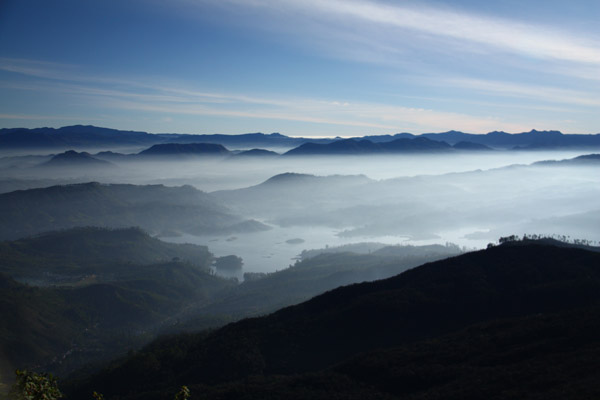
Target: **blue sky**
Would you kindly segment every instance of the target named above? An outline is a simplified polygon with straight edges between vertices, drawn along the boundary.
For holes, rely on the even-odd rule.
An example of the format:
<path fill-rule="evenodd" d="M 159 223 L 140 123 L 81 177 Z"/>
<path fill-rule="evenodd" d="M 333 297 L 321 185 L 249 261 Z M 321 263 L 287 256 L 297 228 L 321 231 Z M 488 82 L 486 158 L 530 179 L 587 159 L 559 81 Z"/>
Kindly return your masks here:
<path fill-rule="evenodd" d="M 570 133 L 600 133 L 600 1 L 481 1 L 468 0 L 443 2 L 351 0 L 120 0 L 3 0 L 0 4 L 0 127 L 32 127 L 83 124 L 156 132 L 215 133 L 276 132 L 296 136 L 354 136 L 403 132 L 421 133 L 455 130 L 481 134 L 494 130 L 518 132 L 534 129 L 555 129 Z"/>

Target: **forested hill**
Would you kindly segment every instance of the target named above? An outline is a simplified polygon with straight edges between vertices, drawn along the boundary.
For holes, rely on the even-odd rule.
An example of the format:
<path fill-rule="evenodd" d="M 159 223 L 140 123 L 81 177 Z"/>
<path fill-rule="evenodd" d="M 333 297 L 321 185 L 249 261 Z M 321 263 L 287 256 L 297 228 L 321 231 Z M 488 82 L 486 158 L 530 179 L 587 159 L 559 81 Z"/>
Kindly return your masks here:
<path fill-rule="evenodd" d="M 97 280 L 113 279 L 124 274 L 132 274 L 122 265 L 141 265 L 178 260 L 207 270 L 212 262 L 212 255 L 205 246 L 167 243 L 151 237 L 139 228 L 109 229 L 90 227 L 82 227 L 68 230 L 47 233 L 24 239 L 0 242 L 0 273 L 4 273 L 20 281 L 35 282 L 44 285 L 56 284 L 62 281 L 71 282 L 83 276 L 95 274 Z"/>
<path fill-rule="evenodd" d="M 75 386 L 67 386 L 71 399 L 82 398 L 93 390 L 102 391 L 108 399 L 160 399 L 172 396 L 180 385 L 190 385 L 192 392 L 209 399 L 244 398 L 383 398 L 505 398 L 583 398 L 600 394 L 600 372 L 594 366 L 600 351 L 600 254 L 580 249 L 542 245 L 535 242 L 517 246 L 508 244 L 424 265 L 385 280 L 342 287 L 295 306 L 289 307 L 265 317 L 243 320 L 209 334 L 179 336 L 156 342 L 137 354 L 114 363 L 111 367 Z"/>
<path fill-rule="evenodd" d="M 222 206 L 209 195 L 190 186 L 172 187 L 157 185 L 104 184 L 92 182 L 83 184 L 61 185 L 45 188 L 16 191 L 0 195 L 0 239 L 15 239 L 44 232 L 80 226 L 96 226 L 114 228 L 138 226 L 152 233 L 180 231 L 195 234 L 222 232 L 231 232 L 250 229 L 266 229 L 267 227 L 255 221 L 245 221 L 240 217 L 231 214 L 229 210 Z"/>
<path fill-rule="evenodd" d="M 164 243 L 136 229 L 110 230 L 94 228 L 78 228 L 73 230 L 51 233 L 30 239 L 0 243 L 0 312 L 3 319 L 0 328 L 0 353 L 4 361 L 0 365 L 0 383 L 7 383 L 14 369 L 36 367 L 57 373 L 64 373 L 88 362 L 115 356 L 150 339 L 163 327 L 175 324 L 183 311 L 211 300 L 218 292 L 232 288 L 236 283 L 214 276 L 209 269 L 213 255 L 203 246 Z"/>

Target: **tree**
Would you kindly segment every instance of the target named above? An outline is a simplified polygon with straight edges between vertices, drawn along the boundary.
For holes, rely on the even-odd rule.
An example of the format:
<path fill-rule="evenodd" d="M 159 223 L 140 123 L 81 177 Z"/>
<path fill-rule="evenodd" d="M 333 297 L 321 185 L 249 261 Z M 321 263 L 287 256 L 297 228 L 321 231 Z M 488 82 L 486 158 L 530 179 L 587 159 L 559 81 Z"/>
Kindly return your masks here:
<path fill-rule="evenodd" d="M 175 395 L 175 400 L 187 400 L 190 398 L 191 394 L 191 393 L 188 387 L 187 386 L 183 386 L 179 389 L 181 390 Z"/>
<path fill-rule="evenodd" d="M 20 400 L 54 400 L 62 398 L 63 396 L 58 387 L 56 378 L 50 374 L 45 373 L 41 374 L 25 370 L 16 369 L 16 380 L 9 394 L 9 399 Z"/>

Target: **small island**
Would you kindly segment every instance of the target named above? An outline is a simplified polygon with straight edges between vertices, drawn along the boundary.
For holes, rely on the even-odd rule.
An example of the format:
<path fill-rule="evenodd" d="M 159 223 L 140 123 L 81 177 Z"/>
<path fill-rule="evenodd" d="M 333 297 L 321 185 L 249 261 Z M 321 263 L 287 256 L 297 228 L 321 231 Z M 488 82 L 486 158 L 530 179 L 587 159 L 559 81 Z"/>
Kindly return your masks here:
<path fill-rule="evenodd" d="M 219 257 L 215 259 L 214 263 L 214 267 L 215 267 L 217 271 L 222 271 L 231 272 L 241 270 L 243 265 L 243 259 L 235 255 L 229 255 L 227 256 Z"/>

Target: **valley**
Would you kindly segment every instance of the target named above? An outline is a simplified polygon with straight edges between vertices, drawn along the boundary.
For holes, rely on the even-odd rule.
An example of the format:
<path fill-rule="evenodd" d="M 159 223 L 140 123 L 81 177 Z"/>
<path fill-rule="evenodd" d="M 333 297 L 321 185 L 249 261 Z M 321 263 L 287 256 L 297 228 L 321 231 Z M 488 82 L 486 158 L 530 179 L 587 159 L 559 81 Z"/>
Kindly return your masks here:
<path fill-rule="evenodd" d="M 429 268 L 427 263 L 484 257 L 487 264 L 502 262 L 504 252 L 521 252 L 518 238 L 527 234 L 525 251 L 514 262 L 527 262 L 533 253 L 543 254 L 560 244 L 597 252 L 600 216 L 599 158 L 585 149 L 531 151 L 472 148 L 460 152 L 443 144 L 444 151 L 385 153 L 383 138 L 374 154 L 282 155 L 260 150 L 232 152 L 222 145 L 156 144 L 128 155 L 116 151 L 90 152 L 69 151 L 32 155 L 12 155 L 0 159 L 0 238 L 1 310 L 7 325 L 1 336 L 1 382 L 8 383 L 14 367 L 58 373 L 71 399 L 86 388 L 99 388 L 109 397 L 124 392 L 115 373 L 123 367 L 134 378 L 130 385 L 148 398 L 183 384 L 206 388 L 210 398 L 219 398 L 248 385 L 239 380 L 252 375 L 290 396 L 295 381 L 343 380 L 359 395 L 395 396 L 384 383 L 357 377 L 379 362 L 399 362 L 424 340 L 463 342 L 465 333 L 505 318 L 531 325 L 531 314 L 480 310 L 480 316 L 443 325 L 444 293 L 435 307 L 426 301 L 402 318 L 409 328 L 393 325 L 392 332 L 406 338 L 396 342 L 381 332 L 384 322 L 397 312 L 392 304 L 410 304 L 432 294 L 412 294 L 399 300 L 354 300 L 359 311 L 346 310 L 335 298 L 374 282 L 375 286 Z M 320 344 L 315 334 L 335 335 L 337 323 L 350 333 L 370 325 L 369 341 L 390 350 L 370 355 L 376 349 L 357 342 L 356 332 L 334 346 L 333 336 Z M 191 371 L 173 372 L 162 354 L 186 347 L 179 364 L 192 367 L 193 352 L 200 351 L 207 381 Z M 278 321 L 263 334 L 254 325 L 307 308 L 301 322 Z M 438 328 L 427 332 L 428 324 L 415 315 L 432 311 Z M 382 321 L 350 322 L 350 315 L 360 316 L 364 312 Z M 574 304 L 586 324 L 594 310 Z M 428 285 L 438 279 L 442 287 L 455 278 L 434 275 Z M 313 348 L 330 348 L 331 354 L 317 357 Z M 495 295 L 483 301 L 493 304 L 507 302 Z M 510 237 L 511 241 L 495 249 L 500 237 Z M 376 357 L 373 366 L 366 366 L 362 357 Z M 309 336 L 295 338 L 293 325 Z M 564 319 L 544 321 L 554 327 Z M 288 337 L 293 348 L 287 349 L 283 337 Z M 208 367 L 220 356 L 223 364 Z M 321 307 L 326 317 L 312 314 Z M 231 343 L 230 335 L 245 338 Z M 319 147 L 336 142 L 315 142 Z M 320 307 L 309 305 L 327 299 Z M 461 282 L 471 288 L 481 284 Z M 265 394 L 256 386 L 257 398 Z M 506 336 L 516 334 L 509 326 Z M 314 317 L 319 327 L 309 325 Z"/>

